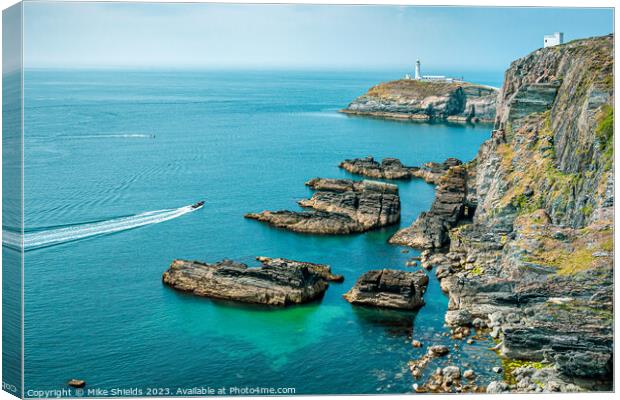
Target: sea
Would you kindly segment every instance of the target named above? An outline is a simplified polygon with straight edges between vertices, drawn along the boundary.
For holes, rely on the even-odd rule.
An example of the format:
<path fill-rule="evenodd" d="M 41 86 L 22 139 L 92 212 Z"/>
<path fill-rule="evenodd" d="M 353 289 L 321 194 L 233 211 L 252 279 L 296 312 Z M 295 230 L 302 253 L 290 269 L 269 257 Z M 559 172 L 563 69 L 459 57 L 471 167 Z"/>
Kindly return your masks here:
<path fill-rule="evenodd" d="M 401 77 L 401 71 L 204 70 L 85 70 L 29 69 L 24 72 L 24 220 L 25 226 L 24 295 L 25 391 L 60 389 L 72 378 L 85 380 L 87 389 L 110 393 L 168 396 L 205 393 L 208 388 L 228 394 L 352 394 L 409 393 L 438 367 L 453 365 L 475 369 L 479 385 L 498 378 L 491 368 L 502 364 L 487 340 L 470 344 L 449 339 L 443 322 L 448 301 L 432 271 L 424 305 L 417 313 L 352 306 L 341 297 L 366 270 L 385 268 L 416 270 L 405 265 L 418 251 L 386 243 L 395 230 L 410 225 L 434 200 L 434 187 L 420 180 L 398 181 L 402 205 L 401 224 L 361 234 L 328 236 L 294 233 L 244 218 L 244 213 L 283 209 L 298 210 L 297 201 L 313 194 L 303 183 L 314 177 L 362 179 L 338 168 L 343 159 L 361 157 L 395 157 L 412 166 L 453 157 L 470 161 L 491 132 L 491 125 L 406 122 L 345 115 L 337 112 L 376 83 Z M 257 266 L 256 256 L 280 257 L 325 264 L 346 278 L 343 283 L 331 283 L 322 300 L 280 309 L 212 300 L 178 292 L 162 284 L 161 276 L 175 258 L 213 262 L 226 258 Z M 420 357 L 434 344 L 449 344 L 451 355 L 432 361 L 420 381 L 413 381 L 406 362 Z M 464 75 L 467 80 L 500 87 L 501 72 Z M 205 207 L 195 210 L 188 206 L 205 199 Z M 412 338 L 424 343 L 422 349 L 411 346 Z"/>

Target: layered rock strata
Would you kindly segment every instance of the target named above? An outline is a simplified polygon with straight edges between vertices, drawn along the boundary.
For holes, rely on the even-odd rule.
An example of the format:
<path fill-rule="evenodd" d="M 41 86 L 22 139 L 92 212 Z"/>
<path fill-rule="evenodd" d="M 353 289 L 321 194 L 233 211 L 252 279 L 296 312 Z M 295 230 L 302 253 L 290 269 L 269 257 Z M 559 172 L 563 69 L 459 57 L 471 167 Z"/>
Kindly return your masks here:
<path fill-rule="evenodd" d="M 437 183 L 440 177 L 444 175 L 450 167 L 463 164 L 460 160 L 453 158 L 446 159 L 443 163 L 431 162 L 426 163 L 420 167 L 410 166 L 403 165 L 399 159 L 393 158 L 386 158 L 379 162 L 370 156 L 365 158 L 348 159 L 340 163 L 339 167 L 351 173 L 373 178 L 386 179 L 399 179 L 406 180 L 414 178 L 420 178 L 431 184 Z"/>
<path fill-rule="evenodd" d="M 475 206 L 468 203 L 467 188 L 468 176 L 466 166 L 458 165 L 450 168 L 439 180 L 434 201 L 429 212 L 422 212 L 412 226 L 399 230 L 388 241 L 393 244 L 399 244 L 419 248 L 440 248 L 446 245 L 449 241 L 448 233 L 450 229 L 455 227 L 459 222 L 473 213 Z"/>
<path fill-rule="evenodd" d="M 257 257 L 263 266 L 251 268 L 245 264 L 228 260 L 224 260 L 211 264 L 196 261 L 174 260 L 167 271 L 163 273 L 162 279 L 164 283 L 175 289 L 191 293 L 198 296 L 249 303 L 265 304 L 275 306 L 284 306 L 311 301 L 321 297 L 328 287 L 327 281 L 342 281 L 342 277 L 331 273 L 330 268 L 326 265 L 295 261 L 279 258 Z"/>
<path fill-rule="evenodd" d="M 321 234 L 348 234 L 366 231 L 390 225 L 400 221 L 400 199 L 397 185 L 367 180 L 357 181 L 342 179 L 334 179 L 314 178 L 305 184 L 316 191 L 311 198 L 299 201 L 299 206 L 313 210 L 309 211 L 264 211 L 260 213 L 249 213 L 244 217 L 265 222 L 277 227 L 299 232 Z"/>
<path fill-rule="evenodd" d="M 425 293 L 428 283 L 428 278 L 423 271 L 410 272 L 397 270 L 384 269 L 382 270 L 372 270 L 365 273 L 358 279 L 353 288 L 343 295 L 346 300 L 353 304 L 385 308 L 410 310 L 414 310 L 424 305 L 423 294 Z"/>
<path fill-rule="evenodd" d="M 498 90 L 492 87 L 463 82 L 426 81 L 422 80 L 398 80 L 379 84 L 369 89 L 367 93 L 357 98 L 340 112 L 351 114 L 372 116 L 386 118 L 420 120 L 445 120 L 459 122 L 494 122 Z"/>
<path fill-rule="evenodd" d="M 576 41 L 536 51 L 512 63 L 506 74 L 497 109 L 496 129 L 490 139 L 482 145 L 476 159 L 467 166 L 467 191 L 477 206 L 472 223 L 462 223 L 448 232 L 449 249 L 446 254 L 423 252 L 422 264 L 434 266 L 443 290 L 449 294 L 449 308 L 445 322 L 452 327 L 474 325 L 485 328 L 499 343 L 497 350 L 509 361 L 522 366 L 505 372 L 508 381 L 495 381 L 487 388 L 489 392 L 516 391 L 565 391 L 611 389 L 613 358 L 613 215 L 614 211 L 613 140 L 613 39 L 612 35 Z M 435 231 L 420 229 L 416 232 L 429 243 L 435 241 Z"/>

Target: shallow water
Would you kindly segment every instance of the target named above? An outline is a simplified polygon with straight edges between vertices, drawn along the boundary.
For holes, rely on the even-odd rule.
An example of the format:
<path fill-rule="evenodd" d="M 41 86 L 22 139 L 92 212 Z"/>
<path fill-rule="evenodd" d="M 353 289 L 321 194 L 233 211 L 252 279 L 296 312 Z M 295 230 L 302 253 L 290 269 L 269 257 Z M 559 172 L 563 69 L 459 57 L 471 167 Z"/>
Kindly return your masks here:
<path fill-rule="evenodd" d="M 296 234 L 243 218 L 244 213 L 269 209 L 297 209 L 296 200 L 312 194 L 303 184 L 312 177 L 353 177 L 337 167 L 342 159 L 371 155 L 377 158 L 397 157 L 410 166 L 454 156 L 466 161 L 474 157 L 481 142 L 490 136 L 490 126 L 413 123 L 346 116 L 335 112 L 377 82 L 398 77 L 395 73 L 368 72 L 360 73 L 265 71 L 254 72 L 69 71 L 29 70 L 25 76 L 25 194 L 27 234 L 60 238 L 46 247 L 25 252 L 25 389 L 61 388 L 69 378 L 86 379 L 89 388 L 138 387 L 189 388 L 194 386 L 293 387 L 297 393 L 400 393 L 410 391 L 413 382 L 405 363 L 426 351 L 410 346 L 412 336 L 427 345 L 448 342 L 442 320 L 448 303 L 432 272 L 425 305 L 417 314 L 353 307 L 341 297 L 365 270 L 380 268 L 400 268 L 418 252 L 385 243 L 398 226 L 357 235 L 332 237 Z M 331 285 L 322 301 L 281 310 L 219 302 L 179 293 L 161 284 L 161 275 L 175 257 L 213 262 L 226 257 L 255 265 L 253 257 L 263 255 L 330 264 L 334 272 L 345 276 L 345 283 Z M 403 227 L 408 225 L 432 203 L 435 188 L 421 181 L 400 182 Z M 485 365 L 483 372 L 498 362 L 488 343 L 462 344 L 447 362 Z M 208 201 L 202 209 L 127 230 L 126 219 L 141 213 L 179 208 L 203 199 Z M 120 228 L 68 240 L 57 230 L 83 228 L 83 223 Z"/>

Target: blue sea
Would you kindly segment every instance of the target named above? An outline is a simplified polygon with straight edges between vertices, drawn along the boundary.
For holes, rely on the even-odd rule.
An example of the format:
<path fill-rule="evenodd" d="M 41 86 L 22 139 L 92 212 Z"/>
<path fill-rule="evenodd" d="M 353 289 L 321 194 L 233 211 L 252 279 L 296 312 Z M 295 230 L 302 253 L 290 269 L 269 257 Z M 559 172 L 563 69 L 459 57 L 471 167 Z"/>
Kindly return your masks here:
<path fill-rule="evenodd" d="M 25 75 L 25 269 L 25 390 L 61 389 L 70 378 L 85 379 L 89 389 L 138 388 L 143 394 L 176 395 L 179 388 L 294 388 L 296 394 L 411 393 L 413 381 L 406 363 L 423 355 L 429 345 L 447 343 L 453 352 L 428 366 L 425 377 L 439 365 L 468 365 L 478 371 L 480 385 L 492 379 L 491 367 L 500 363 L 489 342 L 451 342 L 442 321 L 448 304 L 432 271 L 425 306 L 416 313 L 363 308 L 350 305 L 341 297 L 366 270 L 381 268 L 411 269 L 404 264 L 419 252 L 386 243 L 398 228 L 410 225 L 433 201 L 434 187 L 420 180 L 399 183 L 402 206 L 401 225 L 351 236 L 318 236 L 288 232 L 242 217 L 246 212 L 298 208 L 295 201 L 312 195 L 304 183 L 314 177 L 361 179 L 337 168 L 342 159 L 371 155 L 376 158 L 397 157 L 409 166 L 454 157 L 467 161 L 474 157 L 480 144 L 490 136 L 491 126 L 481 125 L 400 122 L 344 115 L 336 112 L 373 85 L 403 75 L 393 71 L 136 71 L 114 70 L 26 70 Z M 161 275 L 175 258 L 214 262 L 225 257 L 257 266 L 256 255 L 330 264 L 334 272 L 346 276 L 343 283 L 332 283 L 322 301 L 279 309 L 214 301 L 181 293 L 161 284 Z M 478 75 L 474 81 L 499 86 L 500 74 Z M 204 199 L 207 205 L 193 212 L 186 206 Z M 411 347 L 412 337 L 425 343 L 421 349 Z"/>

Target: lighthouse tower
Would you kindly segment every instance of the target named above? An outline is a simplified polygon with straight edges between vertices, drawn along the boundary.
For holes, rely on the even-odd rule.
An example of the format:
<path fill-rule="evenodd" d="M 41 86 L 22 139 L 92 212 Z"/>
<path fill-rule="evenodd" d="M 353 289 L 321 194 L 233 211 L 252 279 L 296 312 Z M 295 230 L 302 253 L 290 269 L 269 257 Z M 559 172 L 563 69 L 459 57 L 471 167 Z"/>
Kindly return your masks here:
<path fill-rule="evenodd" d="M 416 61 L 415 70 L 415 74 L 414 79 L 416 80 L 420 80 L 421 78 L 421 65 L 420 60 L 418 60 Z"/>

